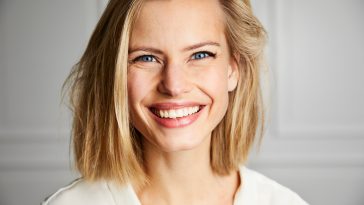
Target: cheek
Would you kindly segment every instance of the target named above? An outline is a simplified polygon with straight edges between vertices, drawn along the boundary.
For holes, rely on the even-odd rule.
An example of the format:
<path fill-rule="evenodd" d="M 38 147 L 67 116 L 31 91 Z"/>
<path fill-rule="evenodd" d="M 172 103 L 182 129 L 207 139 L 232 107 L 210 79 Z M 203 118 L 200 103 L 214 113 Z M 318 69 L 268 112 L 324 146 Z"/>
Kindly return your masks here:
<path fill-rule="evenodd" d="M 221 62 L 210 66 L 204 70 L 205 71 L 199 73 L 196 77 L 201 87 L 212 97 L 222 97 L 226 94 L 227 96 L 228 90 L 228 79 L 227 74 L 228 76 L 227 64 Z"/>
<path fill-rule="evenodd" d="M 150 80 L 146 74 L 140 70 L 136 70 L 134 71 L 129 71 L 128 74 L 127 90 L 128 90 L 129 112 L 131 120 L 131 122 L 137 129 L 141 127 L 140 123 L 142 122 L 145 115 L 141 105 L 144 99 L 149 95 L 151 91 Z"/>
<path fill-rule="evenodd" d="M 207 68 L 197 76 L 195 77 L 198 82 L 199 88 L 210 98 L 211 104 L 211 109 L 214 116 L 214 124 L 216 124 L 222 119 L 226 112 L 228 105 L 228 64 L 221 62 L 222 63 L 212 65 Z"/>
<path fill-rule="evenodd" d="M 149 90 L 151 87 L 149 82 L 147 76 L 143 75 L 143 73 L 139 72 L 129 72 L 128 75 L 128 80 L 127 84 L 128 92 L 129 103 L 131 107 L 135 109 L 136 104 L 141 102 L 144 97 L 150 92 Z"/>

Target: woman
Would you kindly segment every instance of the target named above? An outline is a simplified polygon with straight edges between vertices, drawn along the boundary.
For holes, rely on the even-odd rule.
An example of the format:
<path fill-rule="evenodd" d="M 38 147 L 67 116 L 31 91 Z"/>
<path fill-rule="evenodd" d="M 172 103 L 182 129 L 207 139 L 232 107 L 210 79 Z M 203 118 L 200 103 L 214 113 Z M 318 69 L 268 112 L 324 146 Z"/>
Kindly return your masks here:
<path fill-rule="evenodd" d="M 216 1 L 210 0 L 195 1 L 191 0 L 156 1 L 148 0 L 111 0 L 108 5 L 93 34 L 82 58 L 71 74 L 67 81 L 71 87 L 71 100 L 74 113 L 73 130 L 73 139 L 76 163 L 82 178 L 63 188 L 47 199 L 43 204 L 56 205 L 86 204 L 90 205 L 109 204 L 119 205 L 130 204 L 202 204 L 297 205 L 306 204 L 301 198 L 288 189 L 265 177 L 243 166 L 263 118 L 261 110 L 259 87 L 259 69 L 265 41 L 265 32 L 258 20 L 253 16 L 249 1 L 233 0 Z"/>

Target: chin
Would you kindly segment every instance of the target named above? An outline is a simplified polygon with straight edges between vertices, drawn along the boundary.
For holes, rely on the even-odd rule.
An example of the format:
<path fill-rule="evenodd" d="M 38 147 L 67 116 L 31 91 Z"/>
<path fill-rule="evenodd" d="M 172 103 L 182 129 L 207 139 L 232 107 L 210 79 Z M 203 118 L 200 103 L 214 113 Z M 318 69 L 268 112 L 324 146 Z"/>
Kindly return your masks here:
<path fill-rule="evenodd" d="M 205 137 L 199 136 L 201 137 L 195 137 L 199 135 L 194 135 L 192 139 L 190 136 L 192 135 L 187 136 L 176 135 L 172 136 L 163 136 L 163 138 L 158 140 L 157 138 L 156 143 L 152 143 L 157 146 L 158 149 L 164 152 L 170 153 L 171 152 L 175 152 L 192 150 L 197 149 L 203 146 L 208 142 L 209 144 L 210 140 L 206 140 Z"/>

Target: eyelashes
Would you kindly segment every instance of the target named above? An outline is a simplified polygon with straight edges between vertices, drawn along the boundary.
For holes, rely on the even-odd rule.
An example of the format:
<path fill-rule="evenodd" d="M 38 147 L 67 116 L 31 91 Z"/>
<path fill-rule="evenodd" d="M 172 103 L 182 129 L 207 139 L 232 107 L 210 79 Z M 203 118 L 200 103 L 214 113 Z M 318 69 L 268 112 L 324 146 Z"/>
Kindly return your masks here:
<path fill-rule="evenodd" d="M 216 53 L 211 52 L 207 51 L 200 51 L 191 55 L 190 60 L 194 60 L 192 61 L 199 60 L 197 61 L 202 60 L 208 58 L 214 58 L 216 57 Z M 135 58 L 130 61 L 130 63 L 135 63 L 139 62 L 144 63 L 159 62 L 158 58 L 156 56 L 148 54 L 149 55 L 142 55 Z"/>
<path fill-rule="evenodd" d="M 194 53 L 191 58 L 193 60 L 198 60 L 210 57 L 216 58 L 214 57 L 217 55 L 211 52 L 206 51 L 202 51 L 200 52 Z"/>
<path fill-rule="evenodd" d="M 132 60 L 133 63 L 134 61 L 134 63 L 139 61 L 140 62 L 157 62 L 157 60 L 155 56 L 151 55 L 141 55 L 143 56 L 139 56 Z"/>

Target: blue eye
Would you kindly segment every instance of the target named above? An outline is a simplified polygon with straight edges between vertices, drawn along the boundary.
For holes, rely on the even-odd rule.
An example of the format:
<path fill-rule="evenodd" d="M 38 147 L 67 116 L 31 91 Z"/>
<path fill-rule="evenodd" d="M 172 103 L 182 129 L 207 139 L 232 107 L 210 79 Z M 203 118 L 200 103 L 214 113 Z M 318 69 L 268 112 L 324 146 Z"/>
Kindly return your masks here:
<path fill-rule="evenodd" d="M 140 56 L 135 59 L 134 58 L 134 62 L 138 61 L 147 62 L 155 62 L 157 61 L 155 57 L 152 55 L 143 55 L 141 56 Z"/>
<path fill-rule="evenodd" d="M 203 59 L 209 57 L 214 57 L 215 55 L 213 53 L 204 51 L 205 52 L 198 52 L 192 55 L 192 59 L 195 60 Z"/>

